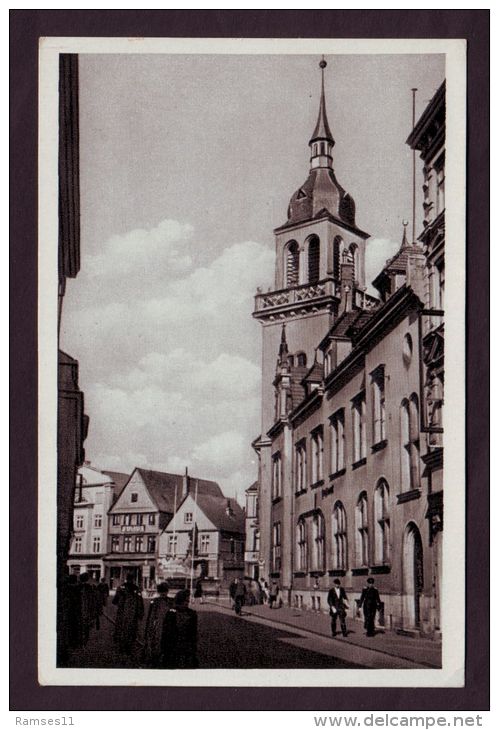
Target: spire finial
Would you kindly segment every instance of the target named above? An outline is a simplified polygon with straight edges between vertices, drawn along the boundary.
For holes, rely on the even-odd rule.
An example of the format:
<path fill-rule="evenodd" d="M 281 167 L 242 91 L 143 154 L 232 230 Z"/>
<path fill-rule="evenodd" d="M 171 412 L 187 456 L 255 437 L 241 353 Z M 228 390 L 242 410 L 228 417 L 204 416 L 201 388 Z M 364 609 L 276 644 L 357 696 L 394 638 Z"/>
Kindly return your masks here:
<path fill-rule="evenodd" d="M 409 221 L 408 221 L 404 219 L 402 222 L 403 228 L 403 237 L 401 247 L 402 248 L 408 245 L 407 234 L 407 226 L 409 225 Z"/>
<path fill-rule="evenodd" d="M 316 125 L 312 136 L 309 142 L 312 152 L 312 159 L 317 158 L 311 167 L 331 167 L 332 159 L 332 149 L 335 143 L 328 122 L 326 110 L 325 95 L 325 86 L 324 69 L 328 66 L 323 54 L 318 66 L 321 70 L 321 89 L 319 111 Z"/>
<path fill-rule="evenodd" d="M 283 360 L 287 360 L 288 353 L 289 353 L 287 344 L 286 333 L 286 325 L 284 322 L 282 326 L 281 336 L 281 340 L 279 350 L 279 360 L 282 365 Z"/>

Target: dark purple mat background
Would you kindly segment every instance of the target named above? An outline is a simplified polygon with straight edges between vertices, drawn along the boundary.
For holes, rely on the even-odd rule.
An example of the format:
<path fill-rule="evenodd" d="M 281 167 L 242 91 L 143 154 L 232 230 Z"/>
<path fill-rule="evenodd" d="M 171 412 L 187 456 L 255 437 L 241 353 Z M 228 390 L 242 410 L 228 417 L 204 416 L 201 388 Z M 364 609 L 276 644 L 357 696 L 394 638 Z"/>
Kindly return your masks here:
<path fill-rule="evenodd" d="M 308 710 L 316 711 L 445 710 L 479 711 L 489 709 L 489 241 L 489 10 L 340 10 L 336 11 L 188 10 L 10 10 L 11 105 L 10 110 L 11 157 L 10 220 L 11 224 L 10 295 L 11 434 L 10 499 L 11 709 L 64 711 L 93 710 Z M 466 685 L 465 689 L 333 688 L 205 688 L 40 687 L 37 682 L 37 572 L 37 340 L 37 63 L 39 36 L 247 37 L 365 37 L 466 38 L 468 42 L 468 120 L 467 265 L 467 586 L 466 635 Z"/>

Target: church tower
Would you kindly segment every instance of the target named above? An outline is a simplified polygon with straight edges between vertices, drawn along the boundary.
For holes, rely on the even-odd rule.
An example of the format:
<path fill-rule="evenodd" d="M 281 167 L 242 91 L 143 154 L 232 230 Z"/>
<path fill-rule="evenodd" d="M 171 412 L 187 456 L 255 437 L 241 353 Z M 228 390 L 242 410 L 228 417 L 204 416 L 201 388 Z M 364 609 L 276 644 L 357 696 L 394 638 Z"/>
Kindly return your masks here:
<path fill-rule="evenodd" d="M 325 77 L 326 62 L 323 57 L 319 65 L 321 70 L 321 90 L 317 122 L 309 142 L 310 154 L 310 167 L 307 179 L 291 197 L 285 223 L 274 230 L 276 255 L 274 291 L 256 294 L 253 316 L 262 323 L 262 406 L 261 435 L 253 444 L 259 456 L 261 542 L 262 573 L 268 573 L 268 557 L 270 546 L 263 544 L 264 536 L 271 534 L 271 526 L 263 523 L 270 519 L 272 457 L 268 432 L 276 422 L 276 397 L 274 381 L 282 334 L 282 324 L 286 324 L 286 341 L 288 363 L 312 368 L 317 345 L 328 332 L 339 312 L 341 296 L 341 265 L 345 251 L 353 262 L 354 284 L 352 295 L 352 306 L 362 308 L 365 303 L 365 245 L 369 235 L 355 225 L 355 201 L 339 184 L 333 168 L 333 150 L 335 143 L 329 124 L 326 110 Z M 292 470 L 292 464 L 282 466 Z"/>

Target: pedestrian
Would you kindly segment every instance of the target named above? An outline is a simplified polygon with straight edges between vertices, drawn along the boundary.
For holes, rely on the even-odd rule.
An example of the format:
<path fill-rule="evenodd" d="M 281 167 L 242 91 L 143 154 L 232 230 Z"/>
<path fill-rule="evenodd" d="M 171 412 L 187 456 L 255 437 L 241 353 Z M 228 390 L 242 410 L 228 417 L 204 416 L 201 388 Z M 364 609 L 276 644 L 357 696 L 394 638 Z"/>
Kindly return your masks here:
<path fill-rule="evenodd" d="M 78 584 L 80 599 L 80 621 L 79 644 L 81 647 L 85 647 L 89 638 L 90 630 L 95 624 L 97 617 L 96 597 L 95 588 L 90 582 L 90 575 L 86 572 L 80 574 Z"/>
<path fill-rule="evenodd" d="M 241 615 L 242 609 L 243 604 L 244 606 L 247 591 L 245 586 L 244 581 L 239 578 L 235 578 L 230 587 L 230 595 L 233 601 L 233 606 L 235 611 L 237 615 Z"/>
<path fill-rule="evenodd" d="M 275 603 L 277 608 L 281 607 L 280 606 L 280 591 L 278 583 L 274 580 L 272 581 L 268 595 L 269 608 L 272 609 Z"/>
<path fill-rule="evenodd" d="M 189 607 L 190 592 L 182 589 L 175 597 L 175 605 L 166 612 L 163 623 L 161 642 L 161 655 L 160 664 L 162 668 L 168 668 L 172 669 L 179 668 L 193 669 L 198 667 L 197 650 L 197 613 Z"/>
<path fill-rule="evenodd" d="M 103 608 L 107 605 L 107 601 L 109 596 L 109 586 L 105 579 L 106 578 L 102 578 L 96 587 L 102 608 Z"/>
<path fill-rule="evenodd" d="M 328 591 L 327 601 L 330 608 L 331 624 L 331 628 L 332 636 L 335 637 L 337 633 L 336 629 L 337 623 L 337 619 L 339 618 L 341 629 L 343 636 L 347 636 L 346 618 L 346 614 L 349 607 L 346 591 L 341 585 L 340 579 L 335 579 L 333 587 Z"/>
<path fill-rule="evenodd" d="M 75 574 L 71 574 L 66 578 L 65 589 L 65 605 L 67 613 L 68 645 L 70 651 L 73 651 L 81 645 L 81 637 L 82 633 L 81 620 L 81 594 L 80 587 L 78 583 L 78 576 Z"/>
<path fill-rule="evenodd" d="M 139 623 L 142 619 L 144 614 L 144 606 L 142 596 L 138 587 L 134 582 L 133 578 L 133 574 L 128 574 L 125 583 L 118 588 L 112 602 L 117 608 L 115 628 L 113 638 L 122 653 L 130 655 L 133 651 L 138 631 Z"/>
<path fill-rule="evenodd" d="M 379 593 L 374 584 L 374 578 L 368 578 L 366 587 L 362 591 L 358 605 L 359 609 L 363 607 L 364 621 L 364 627 L 366 631 L 366 635 L 370 637 L 375 636 L 375 621 L 376 611 L 381 608 L 381 603 Z"/>
<path fill-rule="evenodd" d="M 202 578 L 197 581 L 194 594 L 194 599 L 199 599 L 200 603 L 203 604 L 203 593 Z"/>
<path fill-rule="evenodd" d="M 151 601 L 147 618 L 144 636 L 144 662 L 155 668 L 161 667 L 161 643 L 164 619 L 166 614 L 171 607 L 171 603 L 168 597 L 168 592 L 169 588 L 167 582 L 161 582 L 157 587 L 158 596 Z"/>

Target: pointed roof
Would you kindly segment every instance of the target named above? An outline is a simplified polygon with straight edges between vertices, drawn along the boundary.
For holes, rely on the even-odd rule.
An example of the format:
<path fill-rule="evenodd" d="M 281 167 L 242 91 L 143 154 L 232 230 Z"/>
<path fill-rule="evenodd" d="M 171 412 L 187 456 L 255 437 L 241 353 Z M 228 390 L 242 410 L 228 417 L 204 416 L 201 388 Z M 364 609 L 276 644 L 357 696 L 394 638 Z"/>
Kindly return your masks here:
<path fill-rule="evenodd" d="M 213 524 L 217 528 L 226 532 L 239 533 L 243 534 L 245 531 L 245 513 L 236 500 L 232 498 L 220 497 L 198 493 L 197 503 L 199 508 Z M 191 491 L 191 495 L 194 500 L 194 495 Z"/>
<path fill-rule="evenodd" d="M 323 57 L 319 65 L 321 69 L 322 76 L 321 85 L 321 93 L 318 117 L 314 131 L 309 143 L 310 144 L 317 140 L 329 140 L 334 146 L 335 142 L 328 123 L 326 109 L 324 85 L 324 69 L 327 64 Z"/>
<path fill-rule="evenodd" d="M 281 364 L 287 359 L 289 352 L 286 337 L 286 326 L 284 323 L 282 327 L 280 346 L 279 349 L 279 363 Z"/>
<path fill-rule="evenodd" d="M 160 511 L 174 514 L 175 504 L 175 491 L 177 491 L 177 508 L 181 500 L 183 481 L 183 476 L 138 468 L 133 471 L 138 473 L 142 479 L 151 497 Z M 189 476 L 189 493 L 194 494 L 197 486 L 198 491 L 198 495 L 210 495 L 214 497 L 224 497 L 219 485 L 215 482 L 207 480 L 199 479 Z"/>

